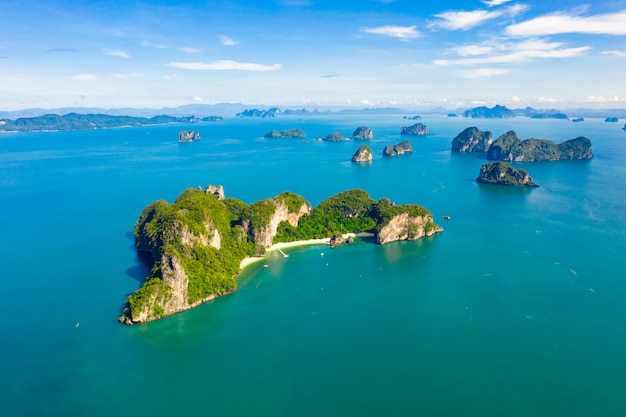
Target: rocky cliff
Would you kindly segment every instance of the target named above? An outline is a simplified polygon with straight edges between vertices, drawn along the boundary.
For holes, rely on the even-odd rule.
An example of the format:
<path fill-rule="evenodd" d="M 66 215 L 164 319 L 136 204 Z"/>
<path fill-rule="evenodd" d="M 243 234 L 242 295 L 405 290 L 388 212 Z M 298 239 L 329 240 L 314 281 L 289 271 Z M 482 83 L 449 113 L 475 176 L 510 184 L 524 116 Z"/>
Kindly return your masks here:
<path fill-rule="evenodd" d="M 354 131 L 352 135 L 352 139 L 359 140 L 371 140 L 373 137 L 373 132 L 369 127 L 363 126 L 358 126 Z"/>
<path fill-rule="evenodd" d="M 476 180 L 478 183 L 514 186 L 539 187 L 539 185 L 534 182 L 528 173 L 528 172 L 522 169 L 515 169 L 505 162 L 498 161 L 485 164 L 481 167 L 479 175 Z"/>
<path fill-rule="evenodd" d="M 184 143 L 193 142 L 201 139 L 199 132 L 193 130 L 189 131 L 181 130 L 178 134 L 178 142 Z"/>
<path fill-rule="evenodd" d="M 421 123 L 417 123 L 415 124 L 410 126 L 402 127 L 400 133 L 402 135 L 424 135 L 429 134 L 425 125 Z"/>
<path fill-rule="evenodd" d="M 250 218 L 244 218 L 242 223 L 244 228 L 251 238 L 253 243 L 266 248 L 272 245 L 273 240 L 277 233 L 278 227 L 281 222 L 285 221 L 292 226 L 297 226 L 300 217 L 311 212 L 311 205 L 307 202 L 303 202 L 297 209 L 292 211 L 285 201 L 279 196 L 273 199 L 263 200 L 251 206 L 257 205 L 264 208 L 260 210 L 267 217 L 263 218 L 259 218 L 255 216 L 250 216 Z"/>
<path fill-rule="evenodd" d="M 454 138 L 451 145 L 452 152 L 487 152 L 492 143 L 492 133 L 489 131 L 482 131 L 475 127 L 469 127 L 465 129 Z"/>
<path fill-rule="evenodd" d="M 395 156 L 402 155 L 406 153 L 410 153 L 413 151 L 412 146 L 410 142 L 405 140 L 393 146 L 387 145 L 383 150 L 382 156 L 386 157 L 390 157 Z"/>
<path fill-rule="evenodd" d="M 429 211 L 420 206 L 409 204 L 397 206 L 386 199 L 381 199 L 374 209 L 375 216 L 380 220 L 376 228 L 375 238 L 377 243 L 382 244 L 400 240 L 416 240 L 426 236 L 431 236 L 444 230 L 434 223 L 432 215 Z"/>
<path fill-rule="evenodd" d="M 371 148 L 367 145 L 363 144 L 359 148 L 352 157 L 351 161 L 354 162 L 371 162 L 373 157 L 373 154 Z"/>
<path fill-rule="evenodd" d="M 593 157 L 591 146 L 591 142 L 588 138 L 580 137 L 566 141 L 558 145 L 551 141 L 543 139 L 536 139 L 532 138 L 523 140 L 519 139 L 514 131 L 509 131 L 498 138 L 489 148 L 487 154 L 487 159 L 492 160 L 521 162 L 544 161 L 551 161 L 569 159 L 589 159 Z"/>

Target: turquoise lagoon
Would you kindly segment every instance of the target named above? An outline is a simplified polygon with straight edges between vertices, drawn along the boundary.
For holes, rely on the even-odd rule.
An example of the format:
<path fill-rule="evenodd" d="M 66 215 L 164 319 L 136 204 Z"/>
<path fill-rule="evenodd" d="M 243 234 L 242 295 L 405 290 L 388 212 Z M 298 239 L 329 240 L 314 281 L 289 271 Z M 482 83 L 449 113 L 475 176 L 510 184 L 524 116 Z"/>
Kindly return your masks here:
<path fill-rule="evenodd" d="M 414 154 L 383 160 L 382 147 L 400 142 L 399 127 L 410 124 L 399 115 L 358 116 L 283 117 L 271 120 L 225 118 L 224 122 L 75 132 L 0 134 L 0 250 L 3 269 L 0 278 L 0 408 L 5 416 L 211 415 L 216 416 L 624 416 L 626 405 L 626 135 L 616 124 L 590 119 L 577 124 L 561 120 L 479 120 L 424 116 L 430 135 L 411 138 Z M 250 203 L 288 190 L 302 195 L 314 204 L 335 193 L 361 187 L 376 199 L 387 197 L 398 203 L 417 203 L 429 208 L 446 232 L 417 242 L 398 242 L 381 246 L 364 241 L 332 250 L 322 246 L 291 248 L 289 259 L 275 255 L 246 269 L 238 279 L 238 292 L 157 322 L 129 327 L 117 323 L 125 297 L 140 286 L 150 267 L 135 253 L 131 231 L 142 208 L 156 199 L 172 200 L 186 188 L 211 184 L 224 184 L 226 194 Z M 470 125 L 499 135 L 513 128 L 521 138 L 538 137 L 559 142 L 583 135 L 593 140 L 594 160 L 516 164 L 526 169 L 542 188 L 527 190 L 475 184 L 484 156 L 450 154 L 451 138 Z M 313 140 L 336 130 L 348 136 L 360 124 L 374 130 L 374 163 L 364 167 L 348 162 L 360 142 L 328 143 Z M 308 139 L 264 139 L 265 131 L 296 127 L 305 130 Z M 183 128 L 200 130 L 202 140 L 189 144 L 176 143 L 177 131 Z"/>

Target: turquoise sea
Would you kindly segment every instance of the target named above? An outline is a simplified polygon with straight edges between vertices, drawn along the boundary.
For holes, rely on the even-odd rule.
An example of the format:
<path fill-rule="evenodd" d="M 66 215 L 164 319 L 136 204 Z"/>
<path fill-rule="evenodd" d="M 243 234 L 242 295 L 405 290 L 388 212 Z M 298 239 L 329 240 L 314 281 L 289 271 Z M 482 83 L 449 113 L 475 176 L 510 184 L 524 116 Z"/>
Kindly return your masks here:
<path fill-rule="evenodd" d="M 0 335 L 0 414 L 4 416 L 388 416 L 547 417 L 625 416 L 626 412 L 626 134 L 618 124 L 590 118 L 581 123 L 558 120 L 422 117 L 431 134 L 412 138 L 413 154 L 383 160 L 382 147 L 400 142 L 399 128 L 413 123 L 400 115 L 284 117 L 269 120 L 228 118 L 221 122 L 76 132 L 0 134 Z M 445 232 L 416 242 L 398 242 L 382 246 L 364 240 L 332 250 L 322 246 L 291 248 L 288 259 L 275 255 L 246 269 L 238 279 L 240 290 L 194 309 L 156 322 L 128 327 L 116 322 L 127 295 L 140 286 L 150 267 L 135 252 L 131 229 L 144 206 L 159 198 L 172 202 L 185 188 L 223 184 L 226 194 L 250 203 L 288 190 L 302 195 L 315 205 L 327 197 L 350 188 L 364 188 L 375 200 L 386 196 L 397 203 L 417 203 L 430 209 Z M 512 128 L 522 138 L 545 138 L 559 142 L 583 135 L 593 140 L 594 160 L 516 164 L 526 169 L 541 188 L 529 190 L 475 184 L 483 155 L 450 153 L 451 138 L 470 125 L 493 132 L 494 138 Z M 361 142 L 327 143 L 313 140 L 337 130 L 348 136 L 359 124 L 373 128 L 375 160 L 367 167 L 348 161 Z M 308 139 L 263 139 L 264 132 L 297 127 L 305 130 Z M 177 144 L 177 132 L 182 128 L 199 130 L 203 139 L 191 144 Z"/>

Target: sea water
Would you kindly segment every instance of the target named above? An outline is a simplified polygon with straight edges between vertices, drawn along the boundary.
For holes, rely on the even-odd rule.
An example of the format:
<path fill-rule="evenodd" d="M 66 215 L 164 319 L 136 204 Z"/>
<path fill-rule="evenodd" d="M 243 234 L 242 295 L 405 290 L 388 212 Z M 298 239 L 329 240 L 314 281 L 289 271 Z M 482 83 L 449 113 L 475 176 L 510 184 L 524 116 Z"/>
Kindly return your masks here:
<path fill-rule="evenodd" d="M 8 133 L 0 135 L 0 217 L 2 272 L 0 279 L 0 411 L 7 416 L 213 415 L 218 416 L 415 416 L 622 416 L 626 407 L 626 133 L 618 125 L 591 118 L 580 124 L 562 120 L 452 118 L 423 116 L 430 135 L 410 138 L 414 153 L 383 159 L 382 148 L 408 138 L 399 136 L 400 127 L 412 124 L 400 115 L 331 115 L 254 119 L 226 118 L 223 122 L 126 128 L 81 132 Z M 156 199 L 172 201 L 187 187 L 224 184 L 226 195 L 251 203 L 289 190 L 316 204 L 335 193 L 354 188 L 364 189 L 375 199 L 386 197 L 399 204 L 416 203 L 429 208 L 445 232 L 416 242 L 397 242 L 382 246 L 363 240 L 331 250 L 323 245 L 288 249 L 288 259 L 276 254 L 243 270 L 235 293 L 156 322 L 128 327 L 116 322 L 126 297 L 141 285 L 151 266 L 136 254 L 131 231 L 142 208 Z M 514 129 L 520 138 L 546 138 L 558 143 L 581 135 L 591 139 L 596 157 L 590 160 L 514 164 L 527 170 L 541 188 L 523 189 L 475 184 L 484 154 L 451 154 L 450 140 L 469 125 L 493 132 L 494 137 Z M 366 166 L 349 161 L 361 142 L 328 143 L 314 140 L 336 130 L 347 136 L 360 124 L 373 128 L 374 161 Z M 264 132 L 298 127 L 306 132 L 306 139 L 265 139 Z M 201 141 L 177 144 L 177 131 L 184 128 L 199 130 Z"/>

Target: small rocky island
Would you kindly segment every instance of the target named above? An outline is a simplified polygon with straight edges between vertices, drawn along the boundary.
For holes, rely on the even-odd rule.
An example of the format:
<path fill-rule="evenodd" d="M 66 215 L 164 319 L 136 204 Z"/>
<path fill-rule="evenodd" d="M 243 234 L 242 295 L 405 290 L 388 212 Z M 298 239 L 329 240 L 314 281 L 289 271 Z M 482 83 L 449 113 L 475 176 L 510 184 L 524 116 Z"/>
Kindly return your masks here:
<path fill-rule="evenodd" d="M 509 131 L 499 137 L 487 150 L 487 159 L 492 160 L 521 162 L 590 159 L 594 157 L 591 147 L 591 141 L 585 137 L 580 137 L 569 140 L 557 145 L 553 142 L 548 140 L 531 138 L 523 140 L 519 139 L 514 131 Z"/>
<path fill-rule="evenodd" d="M 363 126 L 358 126 L 354 131 L 351 138 L 355 140 L 371 140 L 373 137 L 373 131 L 369 127 Z"/>
<path fill-rule="evenodd" d="M 539 187 L 539 185 L 534 182 L 528 173 L 528 172 L 522 169 L 515 169 L 505 162 L 498 161 L 485 164 L 481 167 L 479 176 L 476 180 L 477 183 L 513 186 Z"/>
<path fill-rule="evenodd" d="M 606 117 L 605 120 L 605 122 L 610 123 L 616 123 L 620 120 L 616 117 Z"/>
<path fill-rule="evenodd" d="M 467 127 L 453 139 L 451 147 L 452 152 L 487 152 L 492 143 L 492 132 L 488 131 L 482 131 L 475 127 Z"/>
<path fill-rule="evenodd" d="M 335 142 L 345 141 L 346 139 L 342 134 L 337 131 L 334 131 L 325 137 L 321 139 L 322 141 Z"/>
<path fill-rule="evenodd" d="M 264 135 L 265 138 L 305 138 L 306 136 L 303 130 L 296 128 L 292 128 L 294 129 L 289 129 L 281 131 L 273 130 L 269 132 Z"/>
<path fill-rule="evenodd" d="M 416 240 L 442 231 L 426 208 L 413 204 L 395 205 L 389 199 L 373 200 L 364 190 L 351 190 L 340 193 L 323 201 L 315 208 L 301 196 L 288 192 L 249 205 L 235 198 L 224 198 L 223 188 L 210 186 L 204 190 L 188 188 L 171 204 L 163 200 L 156 201 L 144 208 L 134 227 L 135 246 L 138 251 L 150 254 L 153 264 L 150 274 L 142 286 L 128 297 L 120 321 L 126 324 L 150 321 L 192 308 L 204 302 L 234 291 L 237 287 L 236 278 L 244 258 L 262 256 L 273 243 L 328 238 L 340 234 L 369 232 L 373 234 L 376 243 L 383 244 L 399 240 Z"/>
<path fill-rule="evenodd" d="M 368 145 L 364 144 L 359 147 L 359 148 L 355 153 L 352 158 L 351 161 L 356 163 L 371 162 L 373 158 L 373 154 L 372 150 Z"/>
<path fill-rule="evenodd" d="M 191 131 L 181 130 L 178 134 L 178 142 L 183 143 L 188 143 L 200 140 L 201 138 L 199 132 L 192 130 Z"/>
<path fill-rule="evenodd" d="M 428 133 L 426 126 L 422 123 L 417 123 L 415 124 L 410 126 L 402 127 L 400 133 L 402 135 L 416 135 L 420 136 L 423 135 L 427 135 Z"/>
<path fill-rule="evenodd" d="M 406 153 L 410 153 L 413 151 L 411 143 L 409 141 L 405 140 L 393 146 L 387 145 L 383 150 L 382 156 L 387 157 L 391 157 L 405 154 Z"/>

